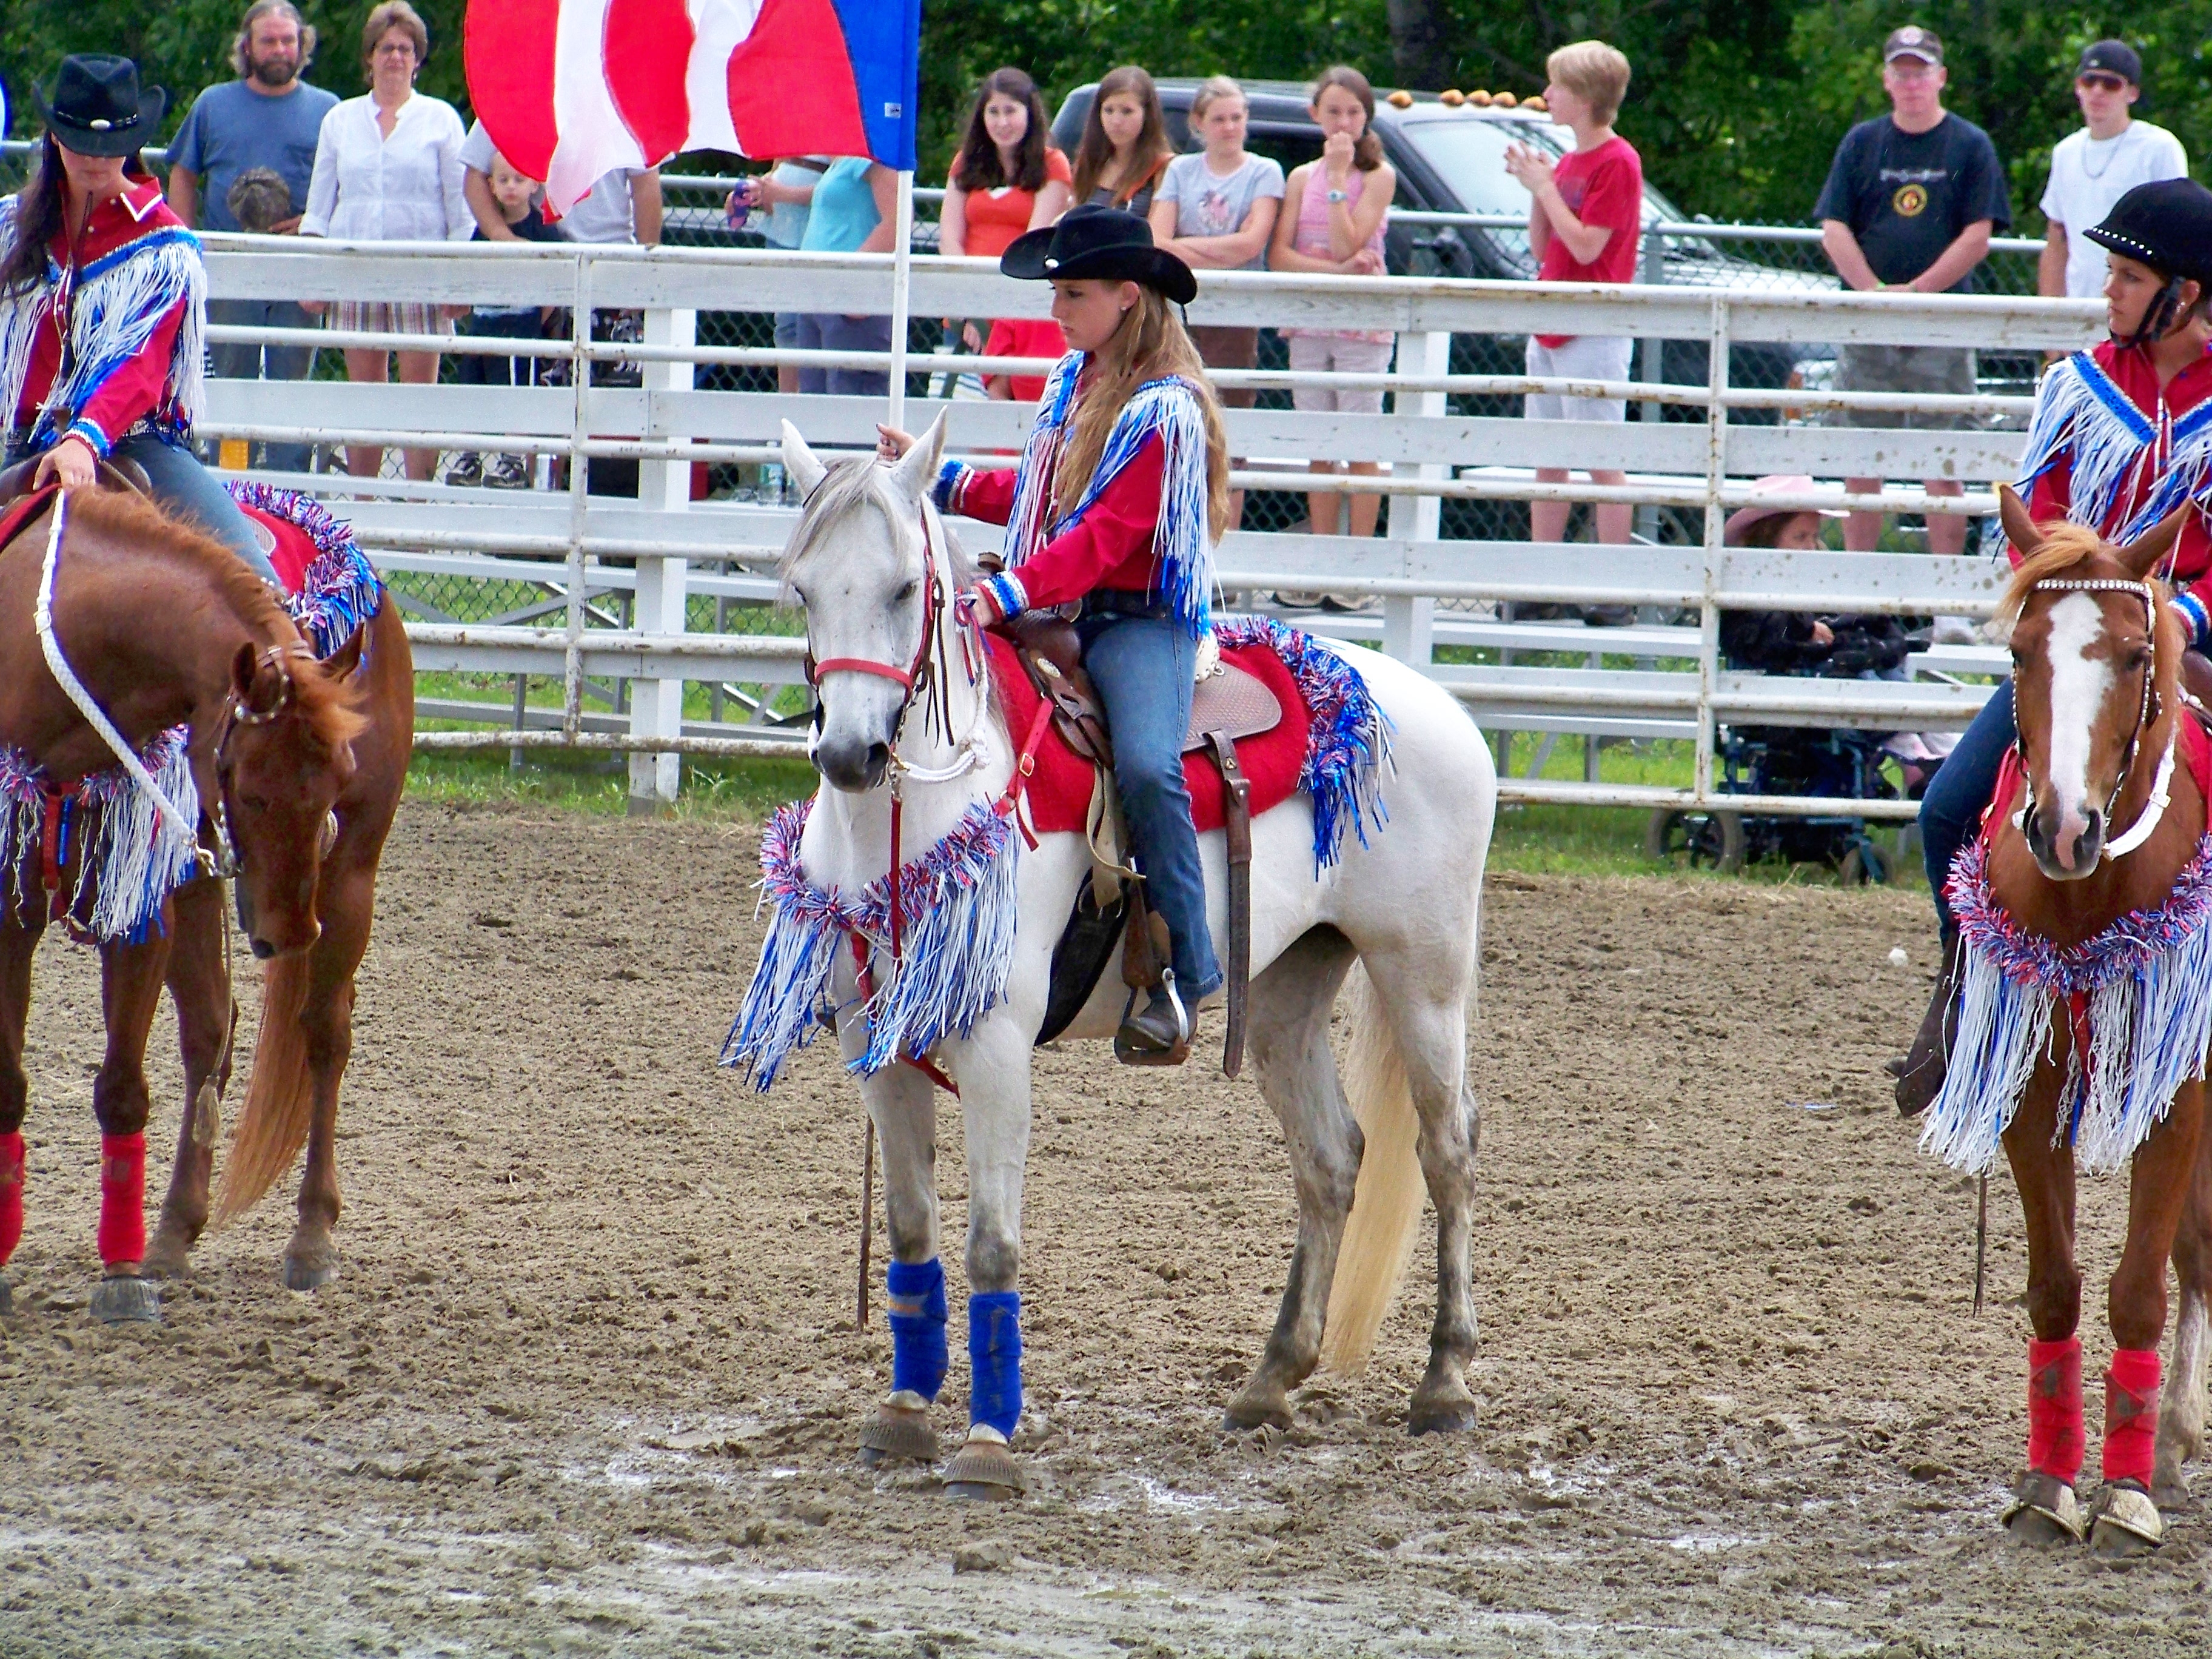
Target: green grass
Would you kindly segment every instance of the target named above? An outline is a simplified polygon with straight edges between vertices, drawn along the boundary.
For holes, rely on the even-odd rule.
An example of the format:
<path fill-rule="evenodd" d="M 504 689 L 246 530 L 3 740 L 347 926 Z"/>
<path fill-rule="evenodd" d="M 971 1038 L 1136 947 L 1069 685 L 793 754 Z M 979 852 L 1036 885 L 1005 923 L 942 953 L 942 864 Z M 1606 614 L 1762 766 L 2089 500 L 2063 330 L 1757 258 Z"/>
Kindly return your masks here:
<path fill-rule="evenodd" d="M 1508 805 L 1499 810 L 1490 867 L 1517 872 L 1592 876 L 1689 875 L 1709 880 L 1741 879 L 1765 884 L 1822 884 L 1836 879 L 1825 866 L 1753 864 L 1736 878 L 1653 863 L 1644 853 L 1648 813 L 1641 809 Z M 530 805 L 620 817 L 629 810 L 626 757 L 532 752 L 520 770 L 510 770 L 507 750 L 418 753 L 410 770 L 409 793 L 416 800 L 480 807 Z M 816 775 L 803 760 L 686 759 L 673 816 L 686 819 L 760 821 L 778 805 L 812 793 Z M 1608 745 L 1601 754 L 1601 776 L 1607 781 L 1657 784 L 1687 782 L 1691 745 L 1671 743 Z M 1579 740 L 1562 738 L 1543 770 L 1547 777 L 1579 779 L 1583 767 Z M 1515 744 L 1516 775 L 1527 767 L 1536 741 L 1522 734 Z M 1921 878 L 1917 864 L 1893 872 L 1893 882 L 1917 884 Z M 1893 845 L 1889 828 L 1875 830 L 1885 853 Z"/>

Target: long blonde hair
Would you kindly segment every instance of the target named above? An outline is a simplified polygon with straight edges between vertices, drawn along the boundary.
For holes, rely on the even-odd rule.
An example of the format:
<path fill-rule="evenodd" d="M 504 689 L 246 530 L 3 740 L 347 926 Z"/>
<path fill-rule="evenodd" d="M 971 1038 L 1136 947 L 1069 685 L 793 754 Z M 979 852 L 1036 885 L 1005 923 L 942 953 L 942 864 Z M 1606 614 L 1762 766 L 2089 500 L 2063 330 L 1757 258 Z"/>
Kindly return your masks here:
<path fill-rule="evenodd" d="M 1208 538 L 1218 542 L 1229 523 L 1229 458 L 1220 410 L 1198 350 L 1166 297 L 1140 283 L 1139 302 L 1129 309 L 1114 336 L 1092 358 L 1093 378 L 1076 406 L 1069 440 L 1054 478 L 1055 517 L 1069 513 L 1082 500 L 1103 454 L 1116 418 L 1142 384 L 1172 374 L 1190 383 L 1202 410 L 1207 441 Z"/>

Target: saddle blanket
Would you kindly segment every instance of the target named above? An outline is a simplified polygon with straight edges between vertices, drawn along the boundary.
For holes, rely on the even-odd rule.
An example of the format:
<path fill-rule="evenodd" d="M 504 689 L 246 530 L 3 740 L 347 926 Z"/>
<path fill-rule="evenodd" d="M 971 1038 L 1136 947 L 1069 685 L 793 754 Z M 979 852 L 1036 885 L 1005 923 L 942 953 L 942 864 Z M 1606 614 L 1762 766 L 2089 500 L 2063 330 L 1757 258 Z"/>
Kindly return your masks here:
<path fill-rule="evenodd" d="M 162 830 L 158 811 L 118 764 L 75 780 L 55 781 L 22 750 L 0 744 L 0 902 L 21 907 L 52 881 L 52 917 L 94 941 L 142 940 L 158 922 L 167 895 L 194 873 L 191 851 Z M 384 596 L 380 580 L 346 526 L 304 494 L 235 481 L 227 485 L 253 526 L 287 589 L 286 608 L 316 653 L 327 656 L 380 611 Z M 183 811 L 195 813 L 199 800 L 185 752 L 185 727 L 155 734 L 138 757 Z M 22 498 L 0 514 L 0 549 L 4 547 L 55 493 L 51 488 Z"/>
<path fill-rule="evenodd" d="M 1217 628 L 1224 659 L 1254 675 L 1274 695 L 1284 715 L 1273 730 L 1237 741 L 1237 756 L 1252 786 L 1250 812 L 1255 818 L 1297 792 L 1308 753 L 1311 717 L 1298 681 L 1279 652 L 1262 638 L 1237 643 L 1237 623 Z M 1055 728 L 1048 727 L 1040 743 L 1024 799 L 1028 818 L 1040 834 L 1084 830 L 1094 783 L 1093 764 L 1073 750 Z M 988 635 L 994 681 L 1015 744 L 1023 743 L 1042 702 L 1011 643 L 995 634 Z M 1220 829 L 1225 822 L 1222 778 L 1206 750 L 1194 750 L 1182 757 L 1194 826 L 1200 833 Z"/>

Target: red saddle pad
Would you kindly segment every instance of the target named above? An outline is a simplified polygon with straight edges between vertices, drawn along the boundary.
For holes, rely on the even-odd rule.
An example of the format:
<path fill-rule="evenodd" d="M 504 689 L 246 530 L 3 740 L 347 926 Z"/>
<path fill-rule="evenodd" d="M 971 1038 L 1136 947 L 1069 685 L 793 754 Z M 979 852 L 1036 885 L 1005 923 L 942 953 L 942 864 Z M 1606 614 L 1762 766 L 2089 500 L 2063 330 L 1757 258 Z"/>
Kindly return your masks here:
<path fill-rule="evenodd" d="M 1273 731 L 1237 741 L 1237 755 L 1252 785 L 1251 812 L 1255 817 L 1285 799 L 1296 790 L 1308 749 L 1310 716 L 1292 673 L 1273 650 L 1258 644 L 1224 650 L 1224 658 L 1260 679 L 1275 695 L 1285 717 Z M 1049 726 L 1040 744 L 1026 796 L 1027 810 L 1038 833 L 1083 830 L 1093 787 L 1094 768 Z M 1027 733 L 1041 700 L 1024 672 L 1011 643 L 994 633 L 987 635 L 994 683 L 1017 744 Z M 1201 751 L 1182 757 L 1195 828 L 1203 833 L 1224 824 L 1222 782 L 1212 761 Z"/>

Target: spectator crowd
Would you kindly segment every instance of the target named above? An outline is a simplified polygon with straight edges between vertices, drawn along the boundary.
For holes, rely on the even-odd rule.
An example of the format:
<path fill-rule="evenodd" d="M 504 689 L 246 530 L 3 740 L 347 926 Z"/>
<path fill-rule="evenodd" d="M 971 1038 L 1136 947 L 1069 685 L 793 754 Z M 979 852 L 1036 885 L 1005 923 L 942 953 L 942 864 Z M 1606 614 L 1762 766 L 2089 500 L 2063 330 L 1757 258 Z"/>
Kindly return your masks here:
<path fill-rule="evenodd" d="M 235 76 L 198 94 L 169 149 L 168 200 L 181 220 L 212 230 L 348 238 L 657 243 L 662 226 L 660 182 L 653 169 L 612 171 L 556 220 L 541 191 L 452 107 L 415 86 L 432 46 L 424 21 L 408 0 L 381 0 L 366 13 L 359 46 L 370 90 L 343 101 L 307 81 L 319 40 L 291 0 L 251 0 L 233 46 Z M 1073 158 L 1054 146 L 1040 89 L 1019 68 L 998 69 L 978 87 L 945 184 L 940 252 L 990 258 L 1079 203 L 1121 208 L 1146 220 L 1156 240 L 1194 268 L 1364 276 L 1384 270 L 1384 225 L 1399 183 L 1374 130 L 1375 92 L 1357 69 L 1330 67 L 1310 89 L 1320 156 L 1291 171 L 1246 147 L 1249 106 L 1237 82 L 1218 75 L 1199 86 L 1188 107 L 1192 149 L 1178 155 L 1152 76 L 1124 65 L 1098 82 Z M 1946 49 L 1934 31 L 1907 24 L 1882 42 L 1881 78 L 1890 109 L 1844 135 L 1812 210 L 1834 272 L 1856 290 L 1971 291 L 1993 237 L 2013 222 L 2007 173 L 1986 132 L 1946 106 Z M 1634 282 L 1645 199 L 1641 156 L 1614 125 L 1632 70 L 1620 51 L 1591 40 L 1550 55 L 1544 106 L 1572 140 L 1563 154 L 1516 143 L 1504 164 L 1530 198 L 1528 246 L 1544 282 Z M 2047 225 L 2039 291 L 2083 297 L 2103 290 L 2106 254 L 2083 236 L 2132 185 L 2188 174 L 2187 159 L 2173 134 L 2132 114 L 2144 82 L 2140 56 L 2111 39 L 2081 52 L 2072 82 L 2083 123 L 2055 146 L 2040 207 Z M 725 213 L 775 246 L 814 252 L 886 252 L 893 236 L 896 175 L 867 157 L 778 157 L 730 194 Z M 427 382 L 440 375 L 437 348 L 390 349 L 391 336 L 532 337 L 569 325 L 548 308 L 423 305 L 362 297 L 327 307 L 352 380 Z M 1965 348 L 1849 344 L 1838 350 L 1839 388 L 1914 395 L 1973 393 L 1977 365 Z M 1605 392 L 1630 380 L 1630 339 L 1544 334 L 1527 341 L 1528 372 Z M 1285 328 L 1292 369 L 1375 375 L 1389 370 L 1395 348 L 1387 331 Z M 1066 344 L 1050 319 L 946 318 L 946 339 L 982 357 L 1053 358 Z M 791 312 L 775 317 L 777 346 L 840 353 L 888 350 L 889 318 Z M 211 352 L 216 374 L 280 380 L 304 378 L 313 357 L 307 347 L 221 344 Z M 1318 533 L 1372 534 L 1380 496 L 1312 487 L 1308 525 Z M 313 300 L 216 301 L 211 322 L 301 329 L 326 308 Z M 780 368 L 782 391 L 880 396 L 887 378 L 878 368 Z M 1626 420 L 1623 395 L 1530 394 L 1528 417 L 1565 422 Z M 1194 326 L 1190 331 L 1209 368 L 1248 370 L 1259 362 L 1256 328 Z M 457 376 L 476 385 L 559 377 L 566 363 L 464 354 Z M 526 457 L 462 455 L 448 481 L 514 488 L 532 482 Z M 1379 387 L 1298 388 L 1300 410 L 1379 413 Z M 1961 420 L 1939 410 L 1850 411 L 1851 424 L 1942 428 Z M 1563 541 L 1571 506 L 1564 499 L 1532 504 L 1532 538 Z M 983 377 L 990 398 L 1034 400 L 1042 378 L 1012 372 Z M 1600 541 L 1627 542 L 1631 508 L 1605 501 L 1592 514 Z M 636 340 L 638 313 L 599 312 L 591 324 L 595 339 Z M 1842 526 L 1847 548 L 1873 548 L 1883 530 L 1879 514 L 1852 513 Z M 635 463 L 594 463 L 593 489 L 634 488 Z M 1966 520 L 1931 515 L 1932 550 L 1958 551 Z M 304 467 L 303 446 L 270 445 L 263 459 L 274 469 Z M 1376 464 L 1316 459 L 1313 478 L 1376 471 Z M 382 452 L 355 447 L 349 470 L 373 474 Z M 410 449 L 407 474 L 427 479 L 435 457 Z M 635 365 L 606 362 L 592 372 L 618 384 Z M 1624 474 L 1598 467 L 1585 473 L 1595 486 L 1623 484 Z M 1255 393 L 1231 387 L 1220 402 L 1249 408 Z M 1958 493 L 1958 481 L 1933 478 L 1929 493 Z M 1566 484 L 1562 467 L 1540 470 L 1541 481 Z M 1854 493 L 1875 493 L 1879 480 L 1850 479 Z"/>

